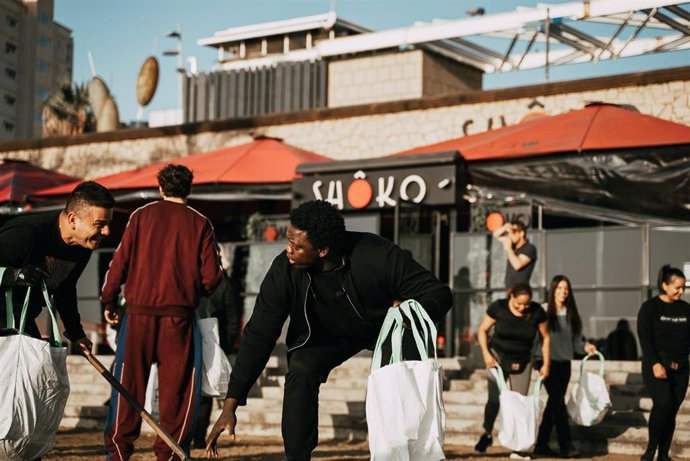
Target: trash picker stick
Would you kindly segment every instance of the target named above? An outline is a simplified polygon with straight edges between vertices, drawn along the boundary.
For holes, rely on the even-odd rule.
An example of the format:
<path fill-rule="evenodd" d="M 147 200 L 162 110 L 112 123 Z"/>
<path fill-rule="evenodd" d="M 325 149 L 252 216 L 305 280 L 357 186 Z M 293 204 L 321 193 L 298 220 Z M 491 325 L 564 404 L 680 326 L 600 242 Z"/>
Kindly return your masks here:
<path fill-rule="evenodd" d="M 132 406 L 151 427 L 179 457 L 185 461 L 191 460 L 181 447 L 177 444 L 168 432 L 164 430 L 156 420 L 152 416 L 122 385 L 98 359 L 90 353 L 83 353 L 86 358 L 96 369 Z"/>

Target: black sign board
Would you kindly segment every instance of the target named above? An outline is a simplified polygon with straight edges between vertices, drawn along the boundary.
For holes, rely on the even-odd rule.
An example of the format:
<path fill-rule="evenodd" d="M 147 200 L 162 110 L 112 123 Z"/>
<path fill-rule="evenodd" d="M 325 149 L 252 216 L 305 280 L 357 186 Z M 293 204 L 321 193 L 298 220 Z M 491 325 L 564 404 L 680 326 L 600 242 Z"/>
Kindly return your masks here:
<path fill-rule="evenodd" d="M 295 179 L 292 184 L 294 204 L 316 199 L 329 201 L 342 210 L 378 209 L 391 208 L 401 203 L 407 203 L 425 205 L 452 205 L 456 203 L 458 188 L 458 174 L 457 153 L 446 153 L 442 155 L 429 154 L 395 158 L 337 162 L 322 164 L 303 164 L 297 170 L 305 175 L 301 178 Z"/>

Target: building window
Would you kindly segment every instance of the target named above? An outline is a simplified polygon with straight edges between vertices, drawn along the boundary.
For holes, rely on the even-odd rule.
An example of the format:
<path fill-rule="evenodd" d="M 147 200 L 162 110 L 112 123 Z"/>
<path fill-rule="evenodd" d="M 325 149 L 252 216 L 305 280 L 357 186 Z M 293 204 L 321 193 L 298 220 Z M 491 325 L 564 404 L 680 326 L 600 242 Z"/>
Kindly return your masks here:
<path fill-rule="evenodd" d="M 51 64 L 44 60 L 39 58 L 37 62 L 37 72 L 45 74 L 49 74 L 51 70 Z"/>
<path fill-rule="evenodd" d="M 8 94 L 4 94 L 4 99 L 5 103 L 9 106 L 13 106 L 15 104 L 16 98 L 13 96 Z"/>
<path fill-rule="evenodd" d="M 43 86 L 39 85 L 36 89 L 36 93 L 38 97 L 41 101 L 45 99 L 49 94 L 49 89 Z"/>
<path fill-rule="evenodd" d="M 15 17 L 10 15 L 6 15 L 6 25 L 8 25 L 10 27 L 16 27 L 18 21 Z"/>
<path fill-rule="evenodd" d="M 4 127 L 6 131 L 13 131 L 14 129 L 14 124 L 8 121 L 4 120 L 3 123 Z"/>
<path fill-rule="evenodd" d="M 14 43 L 8 42 L 6 42 L 5 45 L 5 50 L 6 54 L 15 54 L 17 49 L 17 47 Z"/>
<path fill-rule="evenodd" d="M 52 39 L 42 34 L 38 34 L 38 45 L 43 48 L 48 49 L 52 49 Z"/>
<path fill-rule="evenodd" d="M 38 21 L 47 26 L 50 26 L 52 23 L 52 18 L 47 14 L 45 12 L 39 11 L 38 14 Z"/>
<path fill-rule="evenodd" d="M 15 80 L 16 78 L 16 70 L 9 67 L 6 67 L 5 69 L 5 73 L 6 77 L 11 78 L 9 79 Z"/>

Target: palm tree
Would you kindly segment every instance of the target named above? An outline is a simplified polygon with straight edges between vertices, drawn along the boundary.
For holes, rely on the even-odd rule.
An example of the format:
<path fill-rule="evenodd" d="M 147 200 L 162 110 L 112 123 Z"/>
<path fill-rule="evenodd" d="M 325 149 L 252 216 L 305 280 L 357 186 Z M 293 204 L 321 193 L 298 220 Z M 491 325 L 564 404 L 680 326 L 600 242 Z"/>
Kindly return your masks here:
<path fill-rule="evenodd" d="M 44 101 L 43 112 L 43 137 L 57 136 L 76 135 L 86 132 L 94 131 L 95 125 L 95 119 L 89 102 L 87 85 L 65 83 Z"/>

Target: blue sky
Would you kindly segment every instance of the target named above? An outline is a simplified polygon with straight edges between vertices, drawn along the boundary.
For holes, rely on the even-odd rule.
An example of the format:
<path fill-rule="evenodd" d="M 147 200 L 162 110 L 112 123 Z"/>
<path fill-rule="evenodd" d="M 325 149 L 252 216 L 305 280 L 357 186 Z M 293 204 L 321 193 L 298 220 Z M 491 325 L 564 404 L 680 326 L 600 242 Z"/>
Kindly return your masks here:
<path fill-rule="evenodd" d="M 176 108 L 179 103 L 176 58 L 162 56 L 163 50 L 176 48 L 176 40 L 164 36 L 180 24 L 183 38 L 183 55 L 197 57 L 199 71 L 211 70 L 217 55 L 214 48 L 196 46 L 197 39 L 212 36 L 214 32 L 231 27 L 328 12 L 333 4 L 337 13 L 342 18 L 375 30 L 409 26 L 416 21 L 463 18 L 467 9 L 483 6 L 488 14 L 514 10 L 518 5 L 533 6 L 538 2 L 507 0 L 55 0 L 55 20 L 72 29 L 74 40 L 74 80 L 82 84 L 92 77 L 86 53 L 91 52 L 97 72 L 108 84 L 118 103 L 121 120 L 127 121 L 136 119 L 137 107 L 135 92 L 136 76 L 141 65 L 148 56 L 156 54 L 162 67 L 158 89 L 147 110 Z M 565 80 L 679 66 L 690 65 L 690 50 L 643 57 L 621 59 L 617 61 L 556 67 L 551 69 L 551 81 Z M 544 82 L 544 69 L 484 76 L 484 88 L 488 89 Z M 549 3 L 564 3 L 553 0 Z"/>

